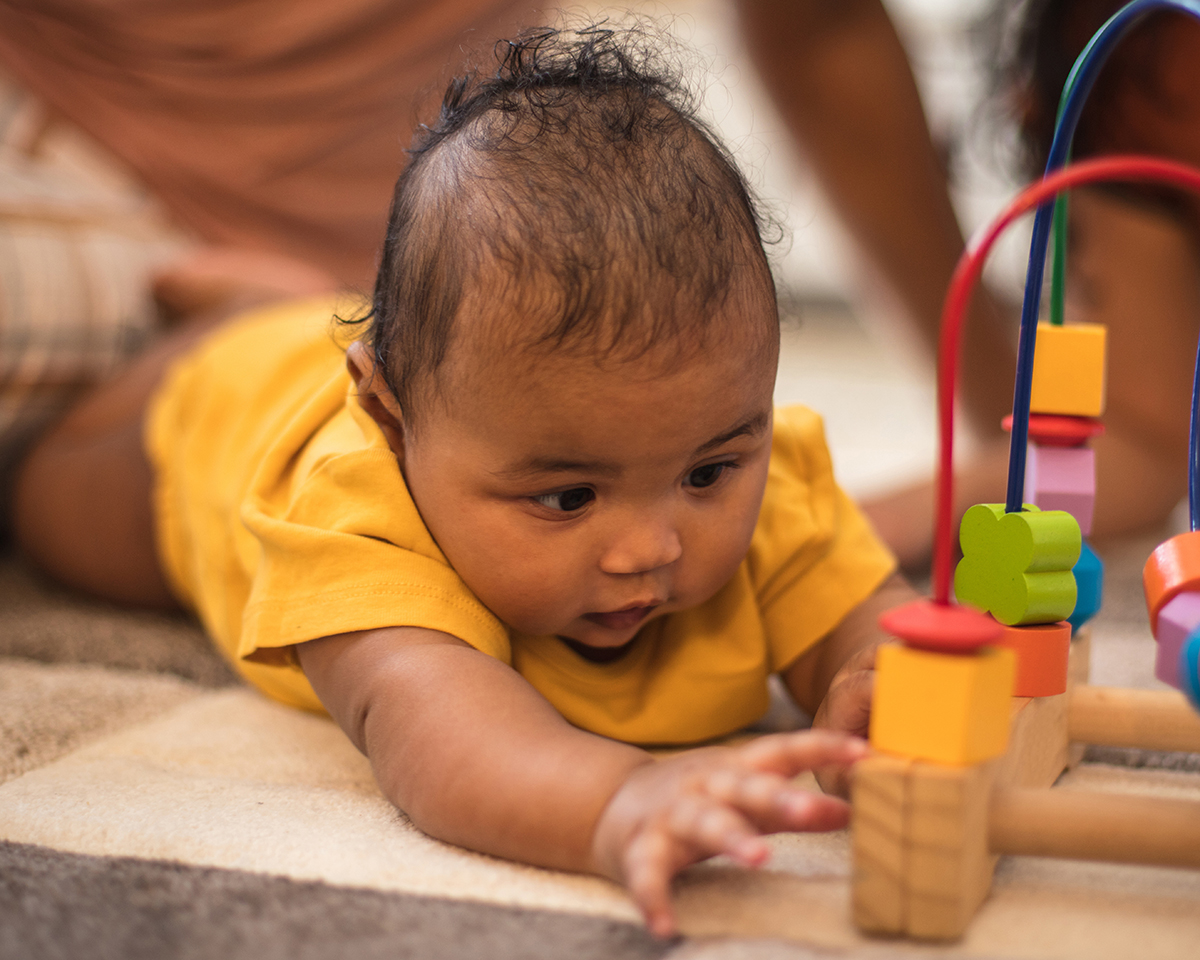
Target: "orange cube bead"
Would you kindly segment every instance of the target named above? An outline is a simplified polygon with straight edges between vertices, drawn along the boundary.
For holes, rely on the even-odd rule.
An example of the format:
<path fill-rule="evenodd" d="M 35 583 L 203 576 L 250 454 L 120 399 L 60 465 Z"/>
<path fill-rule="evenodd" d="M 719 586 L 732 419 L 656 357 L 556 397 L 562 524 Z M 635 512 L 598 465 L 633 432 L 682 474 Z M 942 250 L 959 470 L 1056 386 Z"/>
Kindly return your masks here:
<path fill-rule="evenodd" d="M 968 766 L 1003 754 L 1007 748 L 1016 658 L 1010 650 L 999 647 L 985 647 L 979 652 L 966 654 L 940 653 L 886 643 L 877 648 L 876 673 L 869 732 L 870 744 L 878 750 L 906 757 L 957 766 Z"/>
<path fill-rule="evenodd" d="M 1100 324 L 1085 323 L 1060 326 L 1040 322 L 1037 326 L 1030 404 L 1030 413 L 1078 416 L 1095 418 L 1102 414 L 1105 406 L 1106 382 L 1106 327 Z"/>

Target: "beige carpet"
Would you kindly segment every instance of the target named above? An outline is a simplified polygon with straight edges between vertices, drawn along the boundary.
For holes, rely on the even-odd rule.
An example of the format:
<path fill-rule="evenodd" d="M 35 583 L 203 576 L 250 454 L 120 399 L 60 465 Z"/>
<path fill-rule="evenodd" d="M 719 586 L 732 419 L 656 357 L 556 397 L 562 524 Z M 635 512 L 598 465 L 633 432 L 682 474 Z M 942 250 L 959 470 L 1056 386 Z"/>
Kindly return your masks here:
<path fill-rule="evenodd" d="M 448 904 L 479 921 L 496 956 L 509 955 L 496 938 L 511 930 L 521 956 L 523 930 L 545 925 L 537 956 L 579 955 L 552 917 L 599 925 L 588 941 L 603 955 L 658 955 L 685 958 L 923 955 L 1013 957 L 1194 957 L 1200 943 L 1200 872 L 1014 858 L 1002 860 L 993 894 L 962 943 L 939 948 L 862 938 L 850 925 L 848 835 L 777 836 L 771 865 L 755 874 L 716 861 L 687 871 L 677 886 L 684 940 L 659 947 L 637 932 L 637 915 L 620 889 L 602 880 L 527 867 L 464 851 L 425 837 L 379 795 L 365 761 L 330 722 L 272 704 L 234 681 L 189 622 L 103 607 L 46 585 L 11 559 L 0 565 L 0 834 L 26 870 L 40 849 L 48 864 L 61 855 L 122 860 L 70 860 L 69 864 L 144 864 L 153 873 L 160 860 L 192 868 L 216 868 L 257 887 L 264 902 L 300 895 L 262 892 L 286 877 L 289 891 L 321 889 L 326 897 L 391 897 L 386 903 L 423 905 L 421 917 Z M 1128 584 L 1147 548 L 1136 544 L 1113 549 L 1109 607 L 1095 634 L 1095 668 L 1102 682 L 1150 685 L 1151 646 Z M 1101 788 L 1200 798 L 1200 774 L 1187 772 L 1190 757 L 1159 757 L 1157 770 L 1088 763 L 1066 777 L 1060 788 Z M 231 955 L 215 941 L 195 955 Z M 26 880 L 20 895 L 37 899 L 38 882 Z"/>

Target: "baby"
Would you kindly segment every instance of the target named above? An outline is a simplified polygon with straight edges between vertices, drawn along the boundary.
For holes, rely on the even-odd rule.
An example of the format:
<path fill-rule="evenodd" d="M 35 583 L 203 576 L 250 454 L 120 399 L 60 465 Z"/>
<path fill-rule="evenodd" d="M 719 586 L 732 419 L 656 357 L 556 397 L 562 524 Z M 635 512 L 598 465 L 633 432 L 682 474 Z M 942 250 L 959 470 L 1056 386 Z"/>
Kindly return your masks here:
<path fill-rule="evenodd" d="M 796 788 L 791 778 L 811 768 L 836 792 L 846 767 L 863 755 L 878 613 L 911 597 L 890 556 L 834 480 L 818 417 L 803 409 L 772 412 L 779 318 L 754 204 L 734 163 L 694 114 L 690 99 L 640 35 L 594 30 L 571 35 L 543 32 L 509 44 L 494 78 L 456 80 L 397 185 L 372 308 L 345 350 L 330 335 L 330 303 L 287 303 L 164 341 L 66 418 L 28 457 L 18 482 L 16 530 L 25 552 L 63 580 L 121 601 L 187 605 L 247 679 L 280 701 L 329 713 L 370 760 L 383 792 L 427 833 L 465 847 L 549 867 L 598 873 L 625 884 L 658 935 L 674 931 L 669 881 L 685 865 L 719 853 L 751 866 L 767 859 L 763 834 L 844 826 L 845 802 Z M 777 674 L 820 729 L 653 758 L 644 745 L 689 745 L 742 730 L 767 710 L 769 675 Z"/>

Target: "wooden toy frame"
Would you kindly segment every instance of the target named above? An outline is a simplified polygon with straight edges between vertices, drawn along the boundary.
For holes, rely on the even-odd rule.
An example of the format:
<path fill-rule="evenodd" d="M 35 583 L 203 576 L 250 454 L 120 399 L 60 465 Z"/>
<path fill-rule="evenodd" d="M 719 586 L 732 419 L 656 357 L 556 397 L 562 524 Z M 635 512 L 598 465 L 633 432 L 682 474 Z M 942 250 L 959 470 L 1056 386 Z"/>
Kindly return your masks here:
<path fill-rule="evenodd" d="M 1014 698 L 1009 749 L 1003 757 L 986 763 L 957 767 L 877 754 L 857 764 L 853 788 L 853 919 L 864 932 L 940 940 L 960 937 L 989 892 L 995 863 L 1000 854 L 1020 854 L 1200 868 L 1200 802 L 1049 789 L 1062 772 L 1079 760 L 1086 744 L 1200 752 L 1200 718 L 1178 692 L 1095 687 L 1086 684 L 1089 639 L 1086 626 L 1071 644 L 1071 685 L 1065 694 L 1039 698 Z"/>

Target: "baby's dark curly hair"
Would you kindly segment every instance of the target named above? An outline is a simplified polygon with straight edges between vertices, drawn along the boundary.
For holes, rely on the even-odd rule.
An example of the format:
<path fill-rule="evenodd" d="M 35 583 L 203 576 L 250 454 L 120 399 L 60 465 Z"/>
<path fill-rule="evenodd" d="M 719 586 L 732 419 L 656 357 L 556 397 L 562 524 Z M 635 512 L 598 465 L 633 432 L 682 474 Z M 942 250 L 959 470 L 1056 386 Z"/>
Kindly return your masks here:
<path fill-rule="evenodd" d="M 363 338 L 402 409 L 412 419 L 415 389 L 445 361 L 466 296 L 504 305 L 508 342 L 521 345 L 581 346 L 599 356 L 630 359 L 664 343 L 695 347 L 713 333 L 713 319 L 733 295 L 768 297 L 772 339 L 778 336 L 774 288 L 761 237 L 767 222 L 733 158 L 696 114 L 696 102 L 669 56 L 670 45 L 645 27 L 619 31 L 595 26 L 569 31 L 541 29 L 497 46 L 498 69 L 487 79 L 471 73 L 450 83 L 436 124 L 419 129 L 408 166 L 396 184 L 374 295 Z"/>

